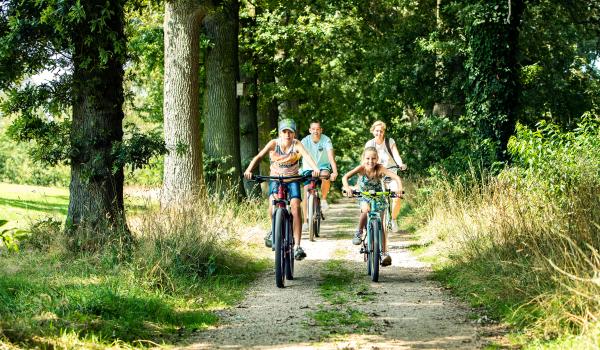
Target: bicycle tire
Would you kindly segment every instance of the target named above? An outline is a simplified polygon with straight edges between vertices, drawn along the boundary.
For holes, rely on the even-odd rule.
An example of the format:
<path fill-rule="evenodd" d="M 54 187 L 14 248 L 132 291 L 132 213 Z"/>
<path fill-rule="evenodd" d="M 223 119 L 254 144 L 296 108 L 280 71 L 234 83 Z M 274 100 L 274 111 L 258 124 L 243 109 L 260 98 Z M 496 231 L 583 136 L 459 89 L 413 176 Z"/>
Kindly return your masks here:
<path fill-rule="evenodd" d="M 379 220 L 375 220 L 371 222 L 373 250 L 372 250 L 370 259 L 372 272 L 371 276 L 372 282 L 378 282 L 379 276 L 379 271 L 381 256 L 380 243 L 381 245 L 381 226 Z"/>
<path fill-rule="evenodd" d="M 308 205 L 307 212 L 307 219 L 309 234 L 309 239 L 310 241 L 314 241 L 315 232 L 314 231 L 314 225 L 315 209 L 315 205 L 314 201 L 315 197 L 312 193 L 308 196 L 307 207 Z"/>
<path fill-rule="evenodd" d="M 317 207 L 316 205 L 317 211 L 316 209 L 315 226 L 315 237 L 317 237 L 317 239 L 320 235 L 320 227 L 322 216 L 322 211 L 320 203 L 320 198 L 316 197 Z"/>
<path fill-rule="evenodd" d="M 293 228 L 293 217 L 290 216 L 290 220 L 286 220 L 286 236 L 284 249 L 285 253 L 284 265 L 285 269 L 285 276 L 287 280 L 293 280 L 294 278 L 293 273 L 294 275 L 294 262 L 293 249 L 294 245 Z"/>
<path fill-rule="evenodd" d="M 372 239 L 372 232 L 370 232 L 370 223 L 368 223 L 367 228 L 367 235 L 365 239 L 363 241 L 363 247 L 365 254 L 365 260 L 367 267 L 367 275 L 371 276 L 372 274 L 372 266 L 371 259 L 372 255 L 371 253 L 373 244 Z"/>
<path fill-rule="evenodd" d="M 386 197 L 387 207 L 385 211 L 385 229 L 387 233 L 392 232 L 392 219 L 391 215 L 392 209 L 392 199 L 391 201 L 389 197 L 387 199 Z"/>
<path fill-rule="evenodd" d="M 284 220 L 285 212 L 284 214 L 284 209 L 278 208 L 275 213 L 274 216 L 273 244 L 275 252 L 275 280 L 277 288 L 283 288 L 285 284 L 285 265 L 284 242 L 283 235 L 285 231 Z"/>

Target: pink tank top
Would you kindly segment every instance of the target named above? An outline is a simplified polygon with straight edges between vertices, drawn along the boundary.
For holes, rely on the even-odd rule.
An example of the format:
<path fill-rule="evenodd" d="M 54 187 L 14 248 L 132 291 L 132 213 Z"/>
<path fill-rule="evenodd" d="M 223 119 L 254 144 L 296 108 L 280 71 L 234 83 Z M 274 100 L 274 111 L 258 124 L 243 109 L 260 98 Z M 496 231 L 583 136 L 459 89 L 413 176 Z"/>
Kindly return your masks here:
<path fill-rule="evenodd" d="M 290 148 L 289 148 L 287 153 L 284 153 L 281 147 L 279 138 L 277 142 L 274 150 L 270 151 L 270 176 L 290 176 L 299 174 L 299 161 L 302 155 L 296 150 L 295 146 L 298 141 L 294 139 Z"/>

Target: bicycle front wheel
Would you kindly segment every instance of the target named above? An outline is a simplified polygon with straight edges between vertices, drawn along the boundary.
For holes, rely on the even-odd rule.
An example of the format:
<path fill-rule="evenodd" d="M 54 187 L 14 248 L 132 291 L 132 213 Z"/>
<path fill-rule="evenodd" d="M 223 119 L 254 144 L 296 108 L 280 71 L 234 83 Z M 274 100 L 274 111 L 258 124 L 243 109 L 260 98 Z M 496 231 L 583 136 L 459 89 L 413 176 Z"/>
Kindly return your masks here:
<path fill-rule="evenodd" d="M 381 242 L 381 228 L 380 223 L 377 219 L 371 222 L 371 232 L 372 250 L 370 255 L 371 269 L 372 271 L 371 278 L 373 282 L 378 282 L 379 274 L 379 270 L 381 254 L 380 246 Z"/>
<path fill-rule="evenodd" d="M 278 208 L 274 215 L 274 222 L 273 241 L 275 253 L 275 280 L 277 288 L 283 288 L 285 283 L 285 263 L 284 240 L 284 235 L 286 230 L 285 215 L 284 209 Z"/>

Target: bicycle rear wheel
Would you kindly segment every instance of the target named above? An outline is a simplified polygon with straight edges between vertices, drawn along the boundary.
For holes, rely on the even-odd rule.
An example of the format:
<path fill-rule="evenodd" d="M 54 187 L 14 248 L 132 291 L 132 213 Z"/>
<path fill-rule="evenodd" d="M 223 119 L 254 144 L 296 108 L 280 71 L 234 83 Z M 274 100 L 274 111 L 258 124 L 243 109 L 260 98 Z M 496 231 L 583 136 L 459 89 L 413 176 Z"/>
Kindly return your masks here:
<path fill-rule="evenodd" d="M 286 220 L 286 227 L 284 249 L 285 253 L 284 254 L 284 258 L 285 276 L 287 280 L 293 280 L 294 267 L 293 246 L 294 248 L 293 225 L 293 217 L 290 216 L 290 220 Z"/>
<path fill-rule="evenodd" d="M 371 222 L 371 226 L 372 240 L 371 238 L 372 246 L 372 250 L 370 256 L 371 269 L 372 271 L 371 278 L 373 282 L 378 282 L 379 274 L 379 270 L 381 254 L 380 246 L 381 240 L 381 228 L 380 223 L 377 219 Z"/>
<path fill-rule="evenodd" d="M 314 225 L 316 204 L 315 197 L 312 193 L 308 197 L 307 207 L 308 215 L 308 221 L 309 239 L 310 241 L 314 241 L 315 233 L 315 229 Z"/>
<path fill-rule="evenodd" d="M 320 198 L 317 198 L 317 202 L 315 220 L 315 237 L 317 237 L 317 239 L 320 235 L 320 227 L 322 216 L 322 210 L 320 204 Z"/>
<path fill-rule="evenodd" d="M 389 197 L 387 199 L 386 197 L 387 208 L 386 208 L 384 213 L 385 231 L 389 233 L 392 232 L 392 219 L 391 215 L 392 209 L 392 202 Z"/>
<path fill-rule="evenodd" d="M 275 280 L 277 288 L 283 288 L 285 283 L 285 258 L 284 245 L 285 223 L 285 216 L 284 209 L 278 208 L 274 215 L 274 222 L 273 241 L 275 253 Z"/>

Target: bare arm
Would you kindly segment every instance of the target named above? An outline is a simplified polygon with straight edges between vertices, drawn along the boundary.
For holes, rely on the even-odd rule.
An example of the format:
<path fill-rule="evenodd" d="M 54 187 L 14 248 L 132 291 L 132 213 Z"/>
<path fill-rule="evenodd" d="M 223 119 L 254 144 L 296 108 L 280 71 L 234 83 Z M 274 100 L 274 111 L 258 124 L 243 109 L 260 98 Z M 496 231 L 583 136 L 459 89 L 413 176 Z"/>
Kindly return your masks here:
<path fill-rule="evenodd" d="M 312 157 L 301 142 L 300 141 L 296 141 L 296 145 L 302 156 L 308 163 L 313 169 L 313 176 L 318 177 L 319 175 L 319 169 L 316 163 Z"/>
<path fill-rule="evenodd" d="M 401 158 L 395 142 L 394 143 L 391 148 L 393 158 L 396 163 L 401 170 L 405 170 L 406 169 L 406 165 L 403 162 Z"/>
<path fill-rule="evenodd" d="M 331 149 L 327 151 L 328 158 L 330 163 L 332 167 L 332 172 L 330 175 L 330 180 L 334 182 L 337 177 L 338 176 L 337 165 L 335 161 L 334 151 L 335 150 Z"/>
<path fill-rule="evenodd" d="M 349 184 L 348 180 L 353 176 L 358 173 L 363 169 L 363 165 L 359 165 L 347 173 L 342 177 L 343 190 L 345 191 L 347 196 L 350 197 L 352 196 L 352 188 Z"/>
<path fill-rule="evenodd" d="M 247 179 L 251 179 L 252 177 L 252 171 L 256 166 L 259 161 L 271 150 L 272 150 L 276 142 L 276 140 L 270 140 L 265 146 L 252 160 L 248 166 L 244 173 L 244 177 Z"/>

